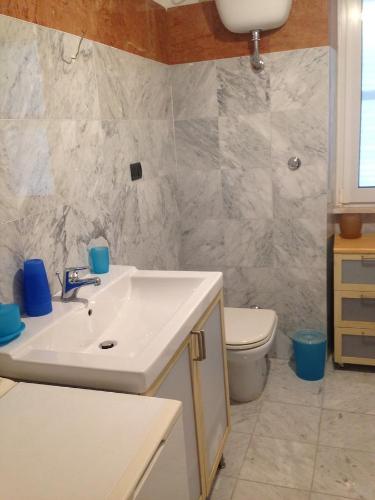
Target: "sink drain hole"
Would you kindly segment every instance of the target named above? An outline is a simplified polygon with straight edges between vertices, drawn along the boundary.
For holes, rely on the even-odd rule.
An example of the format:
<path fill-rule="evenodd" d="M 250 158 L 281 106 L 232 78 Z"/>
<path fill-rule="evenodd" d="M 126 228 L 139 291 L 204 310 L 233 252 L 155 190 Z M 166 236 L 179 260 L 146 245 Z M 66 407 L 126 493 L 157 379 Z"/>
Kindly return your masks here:
<path fill-rule="evenodd" d="M 116 341 L 108 340 L 109 341 L 104 341 L 99 344 L 99 348 L 103 350 L 111 349 L 117 345 L 117 343 Z"/>

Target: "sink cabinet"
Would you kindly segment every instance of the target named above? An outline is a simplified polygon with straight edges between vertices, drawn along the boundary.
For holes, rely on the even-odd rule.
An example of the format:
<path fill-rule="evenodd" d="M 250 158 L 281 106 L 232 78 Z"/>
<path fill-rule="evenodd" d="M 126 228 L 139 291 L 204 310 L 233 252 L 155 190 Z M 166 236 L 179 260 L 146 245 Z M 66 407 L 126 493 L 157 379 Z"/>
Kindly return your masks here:
<path fill-rule="evenodd" d="M 230 410 L 224 329 L 223 314 L 223 297 L 220 293 L 187 337 L 176 354 L 155 383 L 145 395 L 181 400 L 183 404 L 183 418 L 186 446 L 188 474 L 191 500 L 206 499 L 212 488 L 218 466 L 222 456 L 224 445 L 230 429 Z"/>

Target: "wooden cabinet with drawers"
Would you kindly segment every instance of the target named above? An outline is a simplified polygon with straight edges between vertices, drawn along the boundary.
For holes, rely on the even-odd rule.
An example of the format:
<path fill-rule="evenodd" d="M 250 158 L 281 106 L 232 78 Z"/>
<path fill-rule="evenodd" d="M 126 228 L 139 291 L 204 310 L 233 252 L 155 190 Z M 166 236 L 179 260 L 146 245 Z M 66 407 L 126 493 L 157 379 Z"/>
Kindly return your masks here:
<path fill-rule="evenodd" d="M 334 255 L 334 303 L 335 313 L 334 317 L 335 325 L 334 360 L 341 365 L 347 363 L 369 365 L 375 365 L 375 234 L 367 234 L 357 239 L 344 239 L 339 236 L 335 236 Z"/>

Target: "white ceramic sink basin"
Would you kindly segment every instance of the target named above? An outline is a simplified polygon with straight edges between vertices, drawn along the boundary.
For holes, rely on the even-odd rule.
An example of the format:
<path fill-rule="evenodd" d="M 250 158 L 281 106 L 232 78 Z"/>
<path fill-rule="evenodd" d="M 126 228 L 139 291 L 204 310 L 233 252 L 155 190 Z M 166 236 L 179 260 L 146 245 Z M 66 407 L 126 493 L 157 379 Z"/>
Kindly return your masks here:
<path fill-rule="evenodd" d="M 63 303 L 56 298 L 52 315 L 39 318 L 25 318 L 26 330 L 20 338 L 8 345 L 0 348 L 0 375 L 19 379 L 137 393 L 143 393 L 150 387 L 194 325 L 222 287 L 222 273 L 159 271 L 140 271 L 133 267 L 121 266 L 111 266 L 110 274 L 103 276 L 101 287 L 87 287 L 80 290 L 77 302 Z M 103 343 L 114 347 L 102 349 Z"/>

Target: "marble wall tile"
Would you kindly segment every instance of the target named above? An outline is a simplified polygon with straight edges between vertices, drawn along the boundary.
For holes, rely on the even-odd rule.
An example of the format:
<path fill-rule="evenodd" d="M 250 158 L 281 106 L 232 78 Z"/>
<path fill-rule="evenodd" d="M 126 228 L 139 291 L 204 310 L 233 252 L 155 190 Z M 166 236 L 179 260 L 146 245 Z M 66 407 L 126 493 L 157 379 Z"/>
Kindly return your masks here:
<path fill-rule="evenodd" d="M 279 267 L 275 272 L 276 310 L 279 317 L 279 327 L 285 334 L 292 335 L 297 329 L 306 328 L 311 328 L 326 332 L 326 302 L 325 298 L 326 288 L 326 273 L 325 269 L 309 268 L 307 263 L 303 268 L 298 268 L 291 266 Z"/>
<path fill-rule="evenodd" d="M 275 52 L 267 56 L 267 61 L 270 65 L 271 81 L 271 109 L 274 111 L 301 109 L 308 105 L 314 105 L 323 106 L 325 110 L 328 110 L 329 60 L 329 52 L 328 47 L 316 47 L 318 48 L 305 49 L 283 52 Z"/>
<path fill-rule="evenodd" d="M 224 231 L 221 220 L 213 219 L 209 219 L 201 222 L 198 226 L 194 223 L 183 228 L 182 232 L 180 262 L 182 268 L 187 270 L 206 266 L 209 261 L 211 267 L 216 267 L 217 270 L 221 270 L 224 262 Z"/>
<path fill-rule="evenodd" d="M 171 102 L 170 69 L 165 65 L 123 52 L 104 45 L 95 44 L 95 59 L 101 114 L 102 119 L 124 118 L 129 119 L 166 119 L 171 117 Z"/>
<path fill-rule="evenodd" d="M 172 69 L 172 75 L 173 111 L 175 120 L 181 120 L 205 118 L 213 118 L 218 116 L 218 106 L 216 96 L 216 61 L 203 62 L 174 66 Z"/>
<path fill-rule="evenodd" d="M 38 27 L 38 51 L 43 78 L 44 98 L 46 109 L 46 116 L 50 118 L 92 119 L 99 118 L 98 92 L 96 83 L 93 48 L 93 42 L 86 40 L 82 41 L 78 56 L 77 54 L 80 38 L 76 36 Z M 77 55 L 76 60 L 71 59 Z"/>
<path fill-rule="evenodd" d="M 109 221 L 105 214 L 96 215 L 91 211 L 86 212 L 78 208 L 65 205 L 49 211 L 22 219 L 20 225 L 24 247 L 24 259 L 39 258 L 44 259 L 52 293 L 55 293 L 61 289 L 55 273 L 62 272 L 63 268 L 67 266 L 88 265 L 88 248 L 91 241 L 101 239 L 107 240 L 106 235 L 109 225 Z"/>
<path fill-rule="evenodd" d="M 226 266 L 238 266 L 254 268 L 259 268 L 272 267 L 273 263 L 274 248 L 273 237 L 273 223 L 272 219 L 255 219 L 251 220 L 224 220 L 225 249 L 225 262 Z"/>
<path fill-rule="evenodd" d="M 38 49 L 37 27 L 33 25 L 16 21 L 11 21 L 4 16 L 0 16 L 0 64 L 2 69 L 0 73 L 0 118 L 38 118 L 43 116 L 45 112 L 44 92 L 45 93 L 42 71 Z"/>
<path fill-rule="evenodd" d="M 127 70 L 130 74 L 134 69 L 133 58 L 122 51 L 112 49 L 104 45 L 99 44 L 95 44 L 94 49 L 96 74 L 100 106 L 101 119 L 129 119 L 131 116 L 130 108 L 131 104 L 129 92 L 127 86 Z"/>
<path fill-rule="evenodd" d="M 172 108 L 172 89 L 170 79 L 170 68 L 166 65 L 139 57 L 136 57 L 137 67 L 135 72 L 131 74 L 132 78 L 130 82 L 131 99 L 133 103 L 132 110 L 132 118 L 136 118 L 165 120 L 171 118 Z M 139 91 L 141 85 L 142 92 Z"/>
<path fill-rule="evenodd" d="M 100 121 L 91 121 L 64 121 L 59 123 L 61 131 L 64 135 L 60 145 L 52 149 L 56 152 L 64 148 L 60 157 L 52 153 L 56 158 L 54 165 L 54 173 L 56 189 L 63 203 L 88 209 L 96 210 L 104 204 L 107 205 L 111 195 L 111 190 L 112 166 L 104 163 L 103 130 Z M 64 159 L 66 163 L 62 163 Z"/>
<path fill-rule="evenodd" d="M 275 309 L 276 305 L 277 293 L 275 270 L 267 267 L 259 268 L 239 267 L 224 267 L 224 281 L 225 303 L 228 307 L 249 307 L 254 305 L 258 305 L 264 308 L 268 308 Z"/>
<path fill-rule="evenodd" d="M 268 113 L 257 113 L 244 116 L 227 117 L 219 119 L 219 131 L 220 149 L 222 160 L 224 164 L 229 164 L 240 171 L 245 171 L 250 168 L 271 168 L 271 115 Z"/>
<path fill-rule="evenodd" d="M 222 200 L 221 191 L 222 187 L 220 170 L 201 171 L 193 170 L 180 170 L 178 174 L 178 197 L 180 212 L 182 219 L 199 225 L 202 220 L 222 218 L 223 214 Z"/>
<path fill-rule="evenodd" d="M 143 176 L 145 180 L 149 180 L 166 175 L 170 175 L 176 178 L 176 158 L 174 145 L 173 124 L 170 120 L 132 120 L 130 125 L 139 147 L 139 153 L 136 161 L 142 161 Z"/>
<path fill-rule="evenodd" d="M 145 261 L 142 267 L 157 269 L 176 268 L 179 248 L 177 240 L 177 236 L 176 226 L 178 222 L 178 209 L 176 200 L 172 190 L 173 186 L 168 183 L 168 178 L 160 180 L 155 180 L 142 183 L 138 185 L 138 199 L 140 215 L 140 225 L 143 245 L 145 249 Z"/>
<path fill-rule="evenodd" d="M 0 223 L 2 223 L 19 218 L 27 214 L 39 212 L 54 199 L 55 187 L 48 130 L 49 126 L 48 122 L 44 120 L 0 120 Z"/>
<path fill-rule="evenodd" d="M 266 484 L 257 483 L 252 481 L 247 481 L 239 480 L 237 484 L 231 500 L 247 500 L 251 498 L 257 499 L 278 500 L 309 500 L 309 491 L 303 491 Z"/>
<path fill-rule="evenodd" d="M 34 41 L 36 37 L 36 30 L 37 28 L 33 23 L 17 21 L 13 18 L 5 15 L 0 15 L 0 43 L 11 42 L 20 43 L 25 42 Z"/>
<path fill-rule="evenodd" d="M 274 485 L 309 490 L 311 486 L 313 475 L 315 452 L 315 445 L 291 441 L 262 437 L 254 435 L 252 439 L 240 472 L 240 478 L 252 481 L 257 481 Z"/>
<path fill-rule="evenodd" d="M 315 193 L 317 188 L 321 188 L 319 192 L 327 192 L 328 173 L 326 168 L 328 157 L 328 114 L 318 106 L 312 107 L 305 107 L 302 112 L 299 110 L 294 110 L 278 112 L 271 112 L 271 118 L 272 140 L 271 146 L 272 162 L 273 167 L 286 167 L 288 159 L 292 156 L 299 156 L 303 162 L 303 167 L 315 164 L 317 185 L 313 183 L 310 187 Z M 305 182 L 308 186 L 308 177 Z"/>
<path fill-rule="evenodd" d="M 320 269 L 325 268 L 326 248 L 326 244 L 325 240 L 326 230 L 325 220 L 321 221 L 311 217 L 302 219 L 289 217 L 288 219 L 278 219 L 274 226 L 273 239 L 275 260 L 277 267 L 282 268 L 286 266 L 301 268 L 303 269 L 308 262 L 309 267 Z"/>
<path fill-rule="evenodd" d="M 262 73 L 257 74 L 252 70 L 249 57 L 241 57 L 237 58 L 225 59 L 217 61 L 217 73 L 218 85 L 217 96 L 219 108 L 219 112 L 221 116 L 233 116 L 244 115 L 267 112 L 270 108 L 270 79 L 268 70 Z"/>
<path fill-rule="evenodd" d="M 220 164 L 218 122 L 217 118 L 211 119 L 184 120 L 175 122 L 175 132 L 176 152 L 179 169 L 188 171 L 193 170 L 203 170 L 220 169 Z"/>
<path fill-rule="evenodd" d="M 222 167 L 222 185 L 223 193 L 224 213 L 226 218 L 239 220 L 244 219 L 265 218 L 270 220 L 273 216 L 272 175 L 271 171 L 258 168 L 253 168 L 239 171 L 234 165 L 225 163 Z"/>
<path fill-rule="evenodd" d="M 18 220 L 4 224 L 0 224 L 0 267 L 2 275 L 0 286 L 0 302 L 15 302 L 22 303 L 20 292 L 21 282 L 21 276 L 20 271 L 23 267 L 23 255 L 24 251 L 20 226 Z"/>
<path fill-rule="evenodd" d="M 361 451 L 355 451 L 346 449 L 334 448 L 319 446 L 317 455 L 315 475 L 312 489 L 316 492 L 356 499 L 370 499 L 375 497 L 375 484 L 373 480 L 373 476 L 375 468 L 375 454 Z"/>
<path fill-rule="evenodd" d="M 255 430 L 255 435 L 315 444 L 318 439 L 318 434 L 321 411 L 319 408 L 315 408 L 265 401 L 264 400 Z"/>

